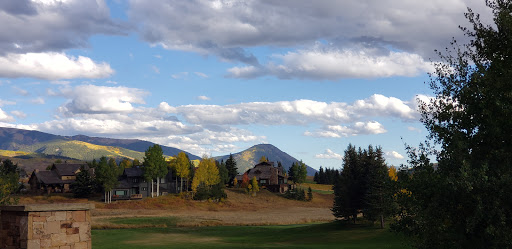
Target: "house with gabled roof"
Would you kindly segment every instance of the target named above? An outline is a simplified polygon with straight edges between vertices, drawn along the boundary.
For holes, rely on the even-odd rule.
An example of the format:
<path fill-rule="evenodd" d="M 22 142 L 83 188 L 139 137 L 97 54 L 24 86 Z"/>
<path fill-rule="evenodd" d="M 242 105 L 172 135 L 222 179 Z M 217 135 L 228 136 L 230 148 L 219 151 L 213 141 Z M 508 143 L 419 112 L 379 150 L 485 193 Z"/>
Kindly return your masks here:
<path fill-rule="evenodd" d="M 247 170 L 243 175 L 236 176 L 237 181 L 240 185 L 243 180 L 244 174 L 247 174 L 249 181 L 255 177 L 261 187 L 273 192 L 277 192 L 284 193 L 289 189 L 289 185 L 287 183 L 287 179 L 284 168 L 281 166 L 275 167 L 273 162 L 260 162 L 251 169 Z"/>
<path fill-rule="evenodd" d="M 82 164 L 78 163 L 69 164 L 67 163 L 61 163 L 57 164 L 53 164 L 49 170 L 40 171 L 36 170 L 33 171 L 28 182 L 30 186 L 32 192 L 53 193 L 64 193 L 71 192 L 70 186 L 76 179 L 76 175 L 81 171 L 82 167 L 86 170 L 90 170 L 93 176 L 93 169 L 90 169 L 87 164 L 83 163 Z"/>
<path fill-rule="evenodd" d="M 151 196 L 151 183 L 146 181 L 143 176 L 144 172 L 142 167 L 124 168 L 123 174 L 119 176 L 118 185 L 113 188 L 113 200 L 141 199 L 142 198 Z M 179 191 L 179 187 L 173 179 L 173 176 L 170 170 L 167 175 L 160 179 L 159 188 L 160 192 L 159 195 L 165 195 L 169 193 L 175 193 Z M 156 194 L 156 181 L 154 181 L 154 189 L 153 189 Z"/>

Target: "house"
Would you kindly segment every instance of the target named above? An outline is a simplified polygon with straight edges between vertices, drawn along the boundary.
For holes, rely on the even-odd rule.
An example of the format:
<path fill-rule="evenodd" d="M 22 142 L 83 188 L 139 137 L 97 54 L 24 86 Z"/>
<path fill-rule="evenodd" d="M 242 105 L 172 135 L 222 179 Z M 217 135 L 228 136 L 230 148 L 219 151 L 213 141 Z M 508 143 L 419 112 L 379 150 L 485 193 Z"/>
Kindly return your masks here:
<path fill-rule="evenodd" d="M 32 192 L 55 193 L 64 193 L 71 192 L 70 186 L 76 179 L 76 174 L 81 171 L 82 167 L 87 170 L 93 171 L 93 169 L 90 169 L 87 164 L 73 164 L 62 163 L 58 164 L 53 164 L 49 170 L 40 171 L 36 169 L 32 173 L 28 181 Z"/>
<path fill-rule="evenodd" d="M 119 178 L 119 182 L 117 186 L 113 188 L 113 200 L 118 200 L 139 199 L 151 196 L 151 183 L 146 181 L 143 176 L 143 167 L 136 167 L 132 168 L 128 168 L 124 169 L 123 174 Z M 169 193 L 175 193 L 179 191 L 176 187 L 180 188 L 173 179 L 172 173 L 170 170 L 167 175 L 160 179 L 159 188 L 159 195 L 165 195 Z M 154 185 L 153 190 L 154 194 L 156 194 L 156 181 L 153 181 Z"/>
<path fill-rule="evenodd" d="M 248 170 L 243 174 L 247 174 L 249 181 L 255 176 L 260 186 L 274 192 L 284 193 L 288 190 L 289 186 L 287 183 L 287 178 L 285 175 L 285 171 L 282 166 L 276 167 L 274 166 L 274 162 L 261 162 Z M 243 180 L 243 175 L 239 175 L 235 177 L 240 185 Z"/>

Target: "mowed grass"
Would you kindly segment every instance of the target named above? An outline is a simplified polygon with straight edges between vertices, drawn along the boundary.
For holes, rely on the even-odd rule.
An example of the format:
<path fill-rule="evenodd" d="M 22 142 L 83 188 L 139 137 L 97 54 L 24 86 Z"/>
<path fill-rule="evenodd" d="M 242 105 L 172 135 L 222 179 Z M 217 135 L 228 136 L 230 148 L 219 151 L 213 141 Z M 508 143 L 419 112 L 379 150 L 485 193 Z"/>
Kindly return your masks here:
<path fill-rule="evenodd" d="M 128 224 L 137 224 L 145 227 L 148 223 L 164 225 L 168 227 L 137 228 L 131 229 L 93 230 L 92 235 L 93 248 L 98 249 L 123 248 L 129 249 L 134 248 L 217 248 L 352 248 L 409 248 L 404 242 L 403 238 L 385 229 L 379 229 L 375 226 L 363 225 L 350 225 L 338 222 L 315 224 L 287 225 L 275 226 L 229 226 L 207 227 L 175 227 L 175 218 L 147 217 L 143 218 L 129 218 L 118 222 Z"/>

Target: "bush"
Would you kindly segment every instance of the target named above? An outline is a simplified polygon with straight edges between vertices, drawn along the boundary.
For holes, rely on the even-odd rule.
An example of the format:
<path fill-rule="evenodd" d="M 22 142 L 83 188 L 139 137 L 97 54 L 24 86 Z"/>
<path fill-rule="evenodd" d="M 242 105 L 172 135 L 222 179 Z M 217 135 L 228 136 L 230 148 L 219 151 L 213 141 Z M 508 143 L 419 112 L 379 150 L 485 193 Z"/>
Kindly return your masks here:
<path fill-rule="evenodd" d="M 205 200 L 209 199 L 218 200 L 227 198 L 227 194 L 224 191 L 224 186 L 223 182 L 218 184 L 214 185 L 209 189 L 203 185 L 202 184 L 198 186 L 197 190 L 194 196 L 194 200 Z"/>
<path fill-rule="evenodd" d="M 286 192 L 285 192 L 283 196 L 288 199 L 298 200 L 302 201 L 306 201 L 306 195 L 305 190 L 301 188 L 297 188 L 297 189 L 290 190 L 290 189 Z"/>

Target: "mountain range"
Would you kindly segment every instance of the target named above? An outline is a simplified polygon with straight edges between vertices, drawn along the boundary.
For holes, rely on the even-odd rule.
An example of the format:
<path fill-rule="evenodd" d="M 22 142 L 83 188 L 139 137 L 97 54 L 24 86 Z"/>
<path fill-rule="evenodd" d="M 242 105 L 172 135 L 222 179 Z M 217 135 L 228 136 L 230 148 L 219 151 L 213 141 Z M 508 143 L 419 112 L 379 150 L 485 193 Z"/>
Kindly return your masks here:
<path fill-rule="evenodd" d="M 90 161 L 105 156 L 107 157 L 137 159 L 141 160 L 144 156 L 144 152 L 155 143 L 136 139 L 119 139 L 96 137 L 91 137 L 83 135 L 67 136 L 55 135 L 38 131 L 9 128 L 0 127 L 0 156 L 4 156 L 20 159 L 40 158 Z M 237 164 L 240 174 L 255 165 L 262 156 L 267 157 L 270 161 L 279 162 L 287 169 L 298 160 L 270 144 L 258 144 L 246 150 L 233 154 Z M 161 146 L 165 156 L 174 156 L 183 150 L 166 146 Z M 191 160 L 197 160 L 201 158 L 188 152 L 184 151 Z M 215 157 L 216 160 L 226 160 L 230 155 Z M 313 175 L 316 170 L 308 166 L 308 175 Z M 37 168 L 33 164 L 25 170 Z M 19 166 L 23 166 L 24 162 L 21 161 Z"/>

